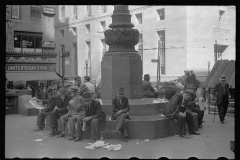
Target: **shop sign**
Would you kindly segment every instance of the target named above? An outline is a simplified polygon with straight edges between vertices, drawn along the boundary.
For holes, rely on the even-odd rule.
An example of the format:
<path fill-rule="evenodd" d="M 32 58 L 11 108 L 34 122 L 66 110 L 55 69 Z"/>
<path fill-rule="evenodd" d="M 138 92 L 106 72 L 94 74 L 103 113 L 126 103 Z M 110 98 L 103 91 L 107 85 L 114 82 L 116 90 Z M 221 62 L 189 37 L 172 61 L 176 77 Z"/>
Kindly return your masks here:
<path fill-rule="evenodd" d="M 48 65 L 30 64 L 7 64 L 5 65 L 6 71 L 49 71 Z"/>
<path fill-rule="evenodd" d="M 43 12 L 44 14 L 55 15 L 55 9 L 51 7 L 43 7 Z"/>
<path fill-rule="evenodd" d="M 43 41 L 43 46 L 41 47 L 46 48 L 55 48 L 55 42 L 53 41 Z"/>

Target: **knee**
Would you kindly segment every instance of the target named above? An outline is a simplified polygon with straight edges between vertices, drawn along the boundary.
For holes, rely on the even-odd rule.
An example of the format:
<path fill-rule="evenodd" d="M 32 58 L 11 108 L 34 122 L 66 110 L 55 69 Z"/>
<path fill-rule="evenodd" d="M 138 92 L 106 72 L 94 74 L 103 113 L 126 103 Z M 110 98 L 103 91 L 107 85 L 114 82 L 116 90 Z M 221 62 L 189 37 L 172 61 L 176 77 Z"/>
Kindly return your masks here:
<path fill-rule="evenodd" d="M 98 123 L 98 119 L 94 118 L 96 119 L 92 119 L 91 124 L 93 125 L 97 125 Z"/>
<path fill-rule="evenodd" d="M 120 116 L 120 117 L 124 117 L 125 118 L 127 116 L 126 113 L 122 113 Z"/>
<path fill-rule="evenodd" d="M 68 120 L 71 122 L 75 122 L 76 120 L 76 118 L 74 117 L 72 117 Z"/>

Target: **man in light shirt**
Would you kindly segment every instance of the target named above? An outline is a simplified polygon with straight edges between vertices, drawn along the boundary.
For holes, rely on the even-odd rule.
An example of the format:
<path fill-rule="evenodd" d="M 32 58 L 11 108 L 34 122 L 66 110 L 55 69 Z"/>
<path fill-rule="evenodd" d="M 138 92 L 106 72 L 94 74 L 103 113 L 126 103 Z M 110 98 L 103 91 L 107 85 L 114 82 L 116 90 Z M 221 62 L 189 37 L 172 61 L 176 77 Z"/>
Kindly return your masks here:
<path fill-rule="evenodd" d="M 91 83 L 90 82 L 90 77 L 88 76 L 84 76 L 84 82 L 86 86 L 87 86 L 90 91 L 91 95 L 91 98 L 94 99 L 96 98 L 95 89 L 94 85 Z"/>

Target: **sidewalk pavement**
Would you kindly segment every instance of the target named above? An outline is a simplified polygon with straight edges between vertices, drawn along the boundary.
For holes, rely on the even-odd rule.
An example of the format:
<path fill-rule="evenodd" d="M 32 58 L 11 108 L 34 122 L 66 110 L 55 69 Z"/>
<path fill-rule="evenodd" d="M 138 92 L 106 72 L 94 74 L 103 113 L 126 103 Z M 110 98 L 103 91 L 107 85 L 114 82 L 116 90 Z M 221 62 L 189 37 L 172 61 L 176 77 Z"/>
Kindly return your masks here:
<path fill-rule="evenodd" d="M 235 121 L 234 117 L 225 116 L 225 124 L 221 124 L 217 114 L 215 118 L 215 122 L 213 122 L 213 115 L 209 114 L 204 114 L 204 119 L 203 128 L 198 131 L 202 134 L 200 135 L 190 135 L 191 139 L 185 139 L 178 136 L 166 137 L 167 138 L 146 141 L 142 140 L 129 140 L 129 142 L 125 142 L 120 139 L 105 139 L 105 143 L 118 144 L 122 144 L 122 147 L 120 151 L 109 151 L 103 148 L 91 150 L 84 147 L 90 143 L 90 139 L 85 139 L 79 142 L 68 141 L 69 136 L 66 139 L 54 137 L 49 137 L 50 131 L 45 130 L 36 132 L 32 130 L 36 128 L 36 122 L 37 116 L 26 116 L 15 114 L 11 115 L 5 115 L 5 158 L 12 158 L 16 157 L 23 158 L 41 158 L 45 157 L 52 158 L 71 158 L 75 157 L 82 158 L 100 158 L 104 157 L 113 158 L 129 158 L 134 157 L 152 159 L 152 158 L 156 159 L 162 157 L 177 159 L 186 159 L 190 157 L 195 157 L 201 159 L 216 159 L 220 157 L 225 157 L 229 159 L 235 159 L 235 154 L 230 149 L 230 140 L 235 138 L 234 132 L 235 128 Z M 34 141 L 37 139 L 44 139 L 41 141 Z"/>

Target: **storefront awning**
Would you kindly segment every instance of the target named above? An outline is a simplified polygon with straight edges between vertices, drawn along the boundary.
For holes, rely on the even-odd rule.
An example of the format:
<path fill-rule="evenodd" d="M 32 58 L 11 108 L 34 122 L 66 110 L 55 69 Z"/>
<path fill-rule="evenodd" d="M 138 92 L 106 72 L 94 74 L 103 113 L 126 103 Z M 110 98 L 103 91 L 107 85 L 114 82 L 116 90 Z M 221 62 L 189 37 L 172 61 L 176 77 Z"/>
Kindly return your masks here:
<path fill-rule="evenodd" d="M 61 78 L 54 72 L 6 72 L 6 78 L 10 81 L 18 80 L 19 78 L 24 79 L 27 81 L 31 81 L 44 80 L 60 80 Z"/>

